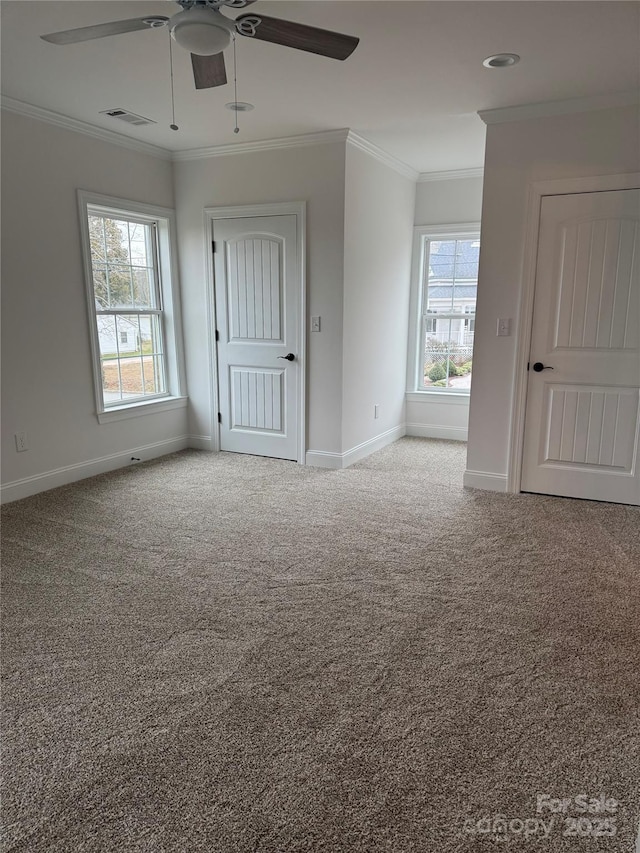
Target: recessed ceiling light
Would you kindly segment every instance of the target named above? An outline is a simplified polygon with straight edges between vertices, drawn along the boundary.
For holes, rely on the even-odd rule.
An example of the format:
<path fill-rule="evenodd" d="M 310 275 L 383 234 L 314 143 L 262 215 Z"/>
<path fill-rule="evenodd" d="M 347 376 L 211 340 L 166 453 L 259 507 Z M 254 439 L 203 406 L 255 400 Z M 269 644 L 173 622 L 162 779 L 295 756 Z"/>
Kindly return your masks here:
<path fill-rule="evenodd" d="M 520 61 L 520 56 L 512 53 L 503 53 L 490 56 L 483 60 L 483 66 L 490 68 L 503 68 L 512 66 L 516 64 Z"/>
<path fill-rule="evenodd" d="M 246 102 L 233 102 L 225 104 L 226 108 L 233 111 L 240 112 L 250 111 L 254 109 L 254 105 Z"/>

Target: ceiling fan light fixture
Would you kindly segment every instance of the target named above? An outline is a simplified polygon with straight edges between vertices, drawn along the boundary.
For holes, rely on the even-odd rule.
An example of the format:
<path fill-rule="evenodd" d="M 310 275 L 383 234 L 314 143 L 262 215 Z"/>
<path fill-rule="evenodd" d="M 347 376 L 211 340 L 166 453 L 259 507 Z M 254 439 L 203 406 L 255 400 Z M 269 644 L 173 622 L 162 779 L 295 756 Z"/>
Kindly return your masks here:
<path fill-rule="evenodd" d="M 221 52 L 227 48 L 230 42 L 233 23 L 218 12 L 209 8 L 192 8 L 178 13 L 171 18 L 169 25 L 172 38 L 183 48 L 193 54 L 204 56 L 210 56 Z"/>
<path fill-rule="evenodd" d="M 520 61 L 520 55 L 509 53 L 503 53 L 490 56 L 483 60 L 483 66 L 490 68 L 503 68 L 510 67 L 516 64 Z"/>

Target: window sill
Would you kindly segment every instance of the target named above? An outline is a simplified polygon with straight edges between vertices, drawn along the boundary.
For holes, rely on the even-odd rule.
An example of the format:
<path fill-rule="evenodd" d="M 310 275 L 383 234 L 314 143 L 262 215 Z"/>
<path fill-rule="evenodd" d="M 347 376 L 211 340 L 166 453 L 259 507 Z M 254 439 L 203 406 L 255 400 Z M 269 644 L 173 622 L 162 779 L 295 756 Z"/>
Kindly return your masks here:
<path fill-rule="evenodd" d="M 463 405 L 469 406 L 470 393 L 461 391 L 434 391 L 425 390 L 423 391 L 406 392 L 406 402 L 418 403 L 425 403 Z"/>
<path fill-rule="evenodd" d="M 100 424 L 153 414 L 186 407 L 189 399 L 185 396 L 178 397 L 169 397 L 147 401 L 138 402 L 116 407 L 111 407 L 107 410 L 98 413 L 97 417 Z"/>

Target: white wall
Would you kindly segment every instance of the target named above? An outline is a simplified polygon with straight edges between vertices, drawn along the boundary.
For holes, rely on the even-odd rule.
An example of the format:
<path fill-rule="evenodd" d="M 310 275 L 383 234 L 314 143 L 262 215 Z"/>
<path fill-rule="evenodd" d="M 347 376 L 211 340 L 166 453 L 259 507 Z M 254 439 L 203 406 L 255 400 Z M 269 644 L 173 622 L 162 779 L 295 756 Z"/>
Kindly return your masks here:
<path fill-rule="evenodd" d="M 483 177 L 467 177 L 463 178 L 421 181 L 417 184 L 414 221 L 415 226 L 439 226 L 459 223 L 480 222 L 482 206 Z M 466 440 L 469 420 L 469 398 L 434 394 L 422 395 L 409 392 L 407 396 L 406 409 L 407 434 L 420 436 Z"/>
<path fill-rule="evenodd" d="M 206 304 L 208 283 L 205 272 L 205 259 L 204 208 L 209 207 L 291 201 L 307 201 L 307 315 L 322 316 L 321 333 L 307 333 L 307 448 L 332 454 L 341 452 L 342 367 L 342 317 L 344 220 L 345 142 L 334 142 L 305 147 L 271 150 L 182 161 L 174 163 L 174 173 L 183 298 L 187 379 L 190 401 L 189 414 L 191 434 L 210 438 L 213 430 L 209 355 L 207 345 Z"/>
<path fill-rule="evenodd" d="M 483 177 L 467 177 L 451 179 L 418 181 L 416 192 L 414 225 L 438 225 L 480 221 L 482 206 Z"/>
<path fill-rule="evenodd" d="M 511 417 L 514 397 L 514 369 L 518 342 L 515 336 L 496 338 L 496 318 L 504 317 L 517 318 L 520 303 L 528 186 L 537 181 L 634 172 L 640 170 L 640 118 L 637 106 L 490 125 L 487 133 L 476 332 L 467 465 L 469 472 L 486 472 L 488 487 L 506 488 Z M 481 482 L 474 476 L 474 484 Z"/>
<path fill-rule="evenodd" d="M 186 410 L 177 410 L 99 425 L 96 416 L 76 192 L 78 188 L 112 196 L 169 207 L 174 205 L 170 162 L 5 111 L 2 115 L 2 266 L 3 282 L 2 343 L 2 478 L 4 484 L 36 477 L 26 491 L 33 492 L 59 484 L 65 479 L 36 479 L 56 469 L 67 469 L 68 480 L 97 471 L 81 468 L 84 462 L 125 454 L 129 449 L 172 442 L 186 434 Z M 26 430 L 30 450 L 17 454 L 13 433 Z M 115 460 L 104 468 L 123 463 Z"/>
<path fill-rule="evenodd" d="M 353 145 L 348 143 L 346 154 L 344 266 L 344 319 L 342 417 L 342 450 L 346 452 L 392 430 L 403 429 L 405 420 L 404 399 L 408 337 L 407 321 L 409 300 L 412 230 L 415 193 L 415 183 Z M 380 406 L 378 419 L 373 418 L 375 404 Z"/>
<path fill-rule="evenodd" d="M 9 112 L 3 113 L 3 441 L 3 483 L 29 483 L 18 496 L 128 462 L 127 452 L 146 446 L 158 448 L 148 456 L 192 443 L 206 447 L 214 430 L 207 302 L 205 207 L 303 200 L 307 202 L 307 315 L 322 316 L 322 332 L 307 334 L 307 449 L 347 462 L 348 451 L 385 433 L 404 430 L 408 299 L 415 184 L 351 143 L 338 142 L 171 162 Z M 76 194 L 78 188 L 126 199 L 176 208 L 189 410 L 174 410 L 99 425 L 96 418 Z M 18 431 L 26 431 L 31 449 L 18 455 L 12 437 Z M 380 405 L 380 418 L 373 418 L 373 404 Z"/>
<path fill-rule="evenodd" d="M 416 394 L 409 392 L 406 396 L 406 435 L 466 441 L 468 436 L 469 408 L 469 398 L 461 395 L 431 394 L 427 398 L 425 394 Z"/>

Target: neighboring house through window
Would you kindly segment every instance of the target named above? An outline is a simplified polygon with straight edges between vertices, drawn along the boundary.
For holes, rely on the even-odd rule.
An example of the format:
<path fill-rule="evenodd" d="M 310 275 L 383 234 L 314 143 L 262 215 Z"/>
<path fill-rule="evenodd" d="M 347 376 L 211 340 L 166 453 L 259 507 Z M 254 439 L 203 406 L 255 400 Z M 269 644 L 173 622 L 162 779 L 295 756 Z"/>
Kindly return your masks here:
<path fill-rule="evenodd" d="M 177 298 L 174 292 L 172 261 L 173 211 L 96 196 L 79 192 L 88 294 L 98 418 L 107 421 L 109 412 L 126 412 L 149 411 L 148 405 L 183 402 L 177 317 Z"/>
<path fill-rule="evenodd" d="M 475 331 L 475 301 L 473 305 L 469 305 L 464 307 L 465 314 L 472 315 L 471 317 L 465 319 L 465 331 L 472 333 Z"/>
<path fill-rule="evenodd" d="M 408 390 L 468 394 L 471 384 L 480 238 L 476 230 L 456 229 L 451 226 L 444 226 L 440 229 L 416 228 L 412 314 L 415 324 L 412 339 L 414 352 L 410 354 L 415 374 Z"/>

